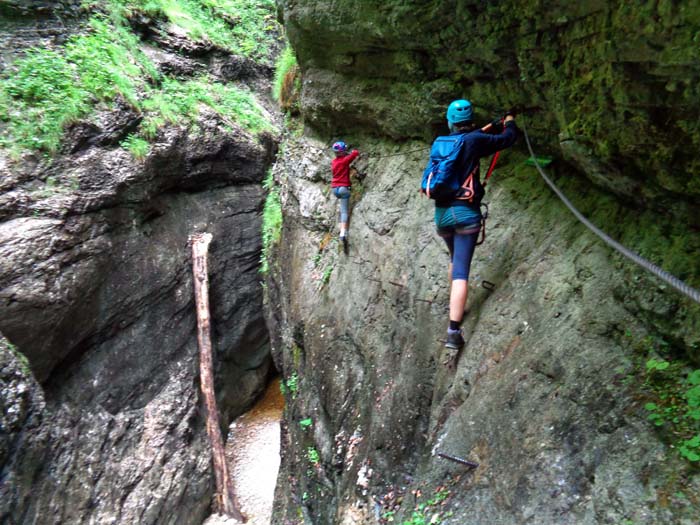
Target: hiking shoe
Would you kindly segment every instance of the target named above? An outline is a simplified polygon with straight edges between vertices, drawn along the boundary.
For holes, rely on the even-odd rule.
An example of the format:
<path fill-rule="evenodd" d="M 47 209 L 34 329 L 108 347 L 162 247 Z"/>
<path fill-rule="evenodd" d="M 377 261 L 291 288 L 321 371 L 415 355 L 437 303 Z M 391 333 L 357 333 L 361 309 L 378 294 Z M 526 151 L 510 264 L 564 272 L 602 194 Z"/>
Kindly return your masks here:
<path fill-rule="evenodd" d="M 340 235 L 340 237 L 339 238 L 344 252 L 347 254 L 348 248 L 348 239 L 347 235 Z"/>
<path fill-rule="evenodd" d="M 462 330 L 452 331 L 448 330 L 447 338 L 445 343 L 445 347 L 449 348 L 458 349 L 462 348 L 465 343 L 463 336 Z"/>

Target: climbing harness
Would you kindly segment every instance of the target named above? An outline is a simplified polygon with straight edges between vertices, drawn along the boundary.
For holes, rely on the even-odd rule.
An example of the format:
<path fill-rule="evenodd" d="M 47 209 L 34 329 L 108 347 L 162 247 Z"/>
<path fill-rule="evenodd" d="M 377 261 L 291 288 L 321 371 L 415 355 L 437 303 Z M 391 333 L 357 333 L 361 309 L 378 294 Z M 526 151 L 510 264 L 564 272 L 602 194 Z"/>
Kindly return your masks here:
<path fill-rule="evenodd" d="M 576 217 L 582 223 L 608 245 L 646 270 L 653 274 L 696 302 L 700 304 L 700 291 L 691 287 L 681 280 L 637 254 L 611 238 L 601 230 L 594 225 L 577 210 L 545 173 L 542 169 L 532 148 L 527 131 L 524 125 L 521 125 L 527 145 L 535 166 L 542 177 L 547 184 L 567 207 Z"/>
<path fill-rule="evenodd" d="M 486 236 L 486 221 L 488 217 L 488 204 L 484 202 L 480 203 L 480 208 L 482 209 L 481 216 L 479 237 L 475 245 L 478 246 L 484 243 Z"/>

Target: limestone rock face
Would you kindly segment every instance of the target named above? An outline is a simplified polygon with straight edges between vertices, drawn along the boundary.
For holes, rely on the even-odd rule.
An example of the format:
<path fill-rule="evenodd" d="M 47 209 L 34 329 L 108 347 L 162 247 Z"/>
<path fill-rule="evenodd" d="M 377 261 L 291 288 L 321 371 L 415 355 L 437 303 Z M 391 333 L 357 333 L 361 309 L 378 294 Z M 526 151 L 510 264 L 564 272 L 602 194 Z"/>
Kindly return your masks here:
<path fill-rule="evenodd" d="M 254 136 L 203 107 L 195 127 L 174 125 L 160 130 L 147 156 L 139 161 L 118 144 L 137 127 L 141 117 L 125 104 L 118 103 L 70 125 L 60 152 L 50 160 L 27 154 L 19 162 L 0 150 L 0 331 L 5 337 L 0 346 L 2 429 L 0 436 L 0 523 L 164 523 L 188 525 L 202 522 L 210 512 L 214 483 L 199 391 L 198 353 L 188 237 L 197 231 L 213 233 L 209 259 L 212 330 L 217 393 L 224 426 L 250 406 L 266 384 L 271 366 L 267 329 L 263 315 L 259 267 L 261 247 L 262 181 L 276 153 L 276 138 L 269 134 Z M 249 80 L 251 86 L 269 90 L 269 66 L 253 73 L 251 63 L 217 53 L 192 59 L 164 47 L 152 51 L 158 68 L 193 75 L 205 70 L 219 79 Z M 50 2 L 12 2 L 14 31 L 3 35 L 10 47 L 26 34 L 26 46 L 51 44 L 61 29 Z M 46 19 L 31 20 L 46 11 Z"/>
<path fill-rule="evenodd" d="M 659 319 L 670 315 L 678 298 L 619 259 L 572 218 L 516 150 L 507 152 L 486 196 L 490 206 L 487 241 L 477 249 L 470 278 L 468 309 L 464 324 L 466 347 L 457 355 L 444 348 L 448 298 L 446 246 L 434 232 L 432 202 L 416 192 L 428 145 L 411 141 L 401 146 L 358 136 L 361 151 L 368 152 L 357 162 L 365 181 L 353 185 L 349 255 L 343 255 L 336 240 L 337 201 L 328 190 L 330 155 L 326 142 L 309 138 L 288 141 L 275 169 L 286 221 L 268 283 L 273 355 L 287 382 L 287 405 L 283 437 L 283 457 L 273 523 L 298 523 L 369 524 L 386 523 L 386 511 L 394 512 L 395 524 L 410 519 L 415 508 L 448 489 L 447 504 L 426 507 L 426 521 L 440 511 L 440 523 L 466 525 L 533 523 L 544 525 L 620 523 L 626 519 L 644 524 L 692 524 L 698 510 L 695 503 L 675 498 L 668 506 L 667 491 L 697 492 L 698 478 L 685 478 L 683 462 L 662 442 L 649 423 L 636 387 L 635 354 L 629 335 L 653 332 L 641 305 L 656 304 Z M 436 455 L 440 452 L 477 462 L 475 470 Z M 648 218 L 638 211 L 629 211 L 617 220 L 644 223 Z"/>
<path fill-rule="evenodd" d="M 209 231 L 214 237 L 210 255 L 211 301 L 220 400 L 225 422 L 241 412 L 264 385 L 270 363 L 258 273 L 260 250 L 260 216 L 263 196 L 260 183 L 273 153 L 273 142 L 261 143 L 241 131 L 231 135 L 212 116 L 202 121 L 205 136 L 192 136 L 182 128 L 168 131 L 144 163 L 133 160 L 126 150 L 93 148 L 51 166 L 57 180 L 51 190 L 34 190 L 35 176 L 4 189 L 5 214 L 0 225 L 0 293 L 3 311 L 0 329 L 25 356 L 42 388 L 41 424 L 25 434 L 25 444 L 3 460 L 3 477 L 9 472 L 17 483 L 3 484 L 10 498 L 3 497 L 4 511 L 28 521 L 39 515 L 44 523 L 75 522 L 191 523 L 208 512 L 211 484 L 209 457 L 199 408 L 196 336 L 188 238 L 195 231 Z"/>
<path fill-rule="evenodd" d="M 278 6 L 302 72 L 301 113 L 312 138 L 288 141 L 276 168 L 285 222 L 268 286 L 274 357 L 287 382 L 288 398 L 275 523 L 375 524 L 412 522 L 469 525 L 642 523 L 691 525 L 700 511 L 696 499 L 684 497 L 698 492 L 698 475 L 669 445 L 679 439 L 657 431 L 647 420 L 644 363 L 655 351 L 650 342 L 661 338 L 693 369 L 700 360 L 700 307 L 612 252 L 578 223 L 524 161 L 528 153 L 522 142 L 504 156 L 487 193 L 490 210 L 487 241 L 477 249 L 470 278 L 465 350 L 455 356 L 444 349 L 448 299 L 447 249 L 434 232 L 431 203 L 417 194 L 431 139 L 445 130 L 445 108 L 452 99 L 465 97 L 476 103 L 476 122 L 485 123 L 514 106 L 538 153 L 553 156 L 550 174 L 585 215 L 611 236 L 696 287 L 700 285 L 698 179 L 700 49 L 697 45 L 700 11 L 689 3 L 660 2 L 643 6 L 624 2 L 339 2 L 279 0 Z M 350 141 L 366 154 L 357 167 L 367 177 L 353 188 L 349 255 L 342 255 L 335 240 L 337 203 L 328 190 L 330 143 L 338 137 Z M 437 455 L 441 452 L 478 463 L 475 469 Z"/>
<path fill-rule="evenodd" d="M 666 208 L 680 200 L 694 202 L 700 194 L 700 165 L 696 153 L 700 147 L 700 124 L 695 116 L 700 112 L 700 48 L 697 35 L 700 24 L 700 8 L 690 3 L 663 2 L 639 6 L 624 2 L 549 2 L 546 7 L 537 2 L 508 1 L 502 2 L 422 2 L 418 1 L 382 2 L 351 1 L 339 2 L 282 0 L 277 3 L 303 72 L 302 111 L 308 123 L 327 134 L 370 131 L 395 138 L 431 138 L 434 129 L 442 126 L 446 104 L 456 97 L 467 97 L 476 104 L 478 118 L 487 121 L 512 106 L 523 108 L 528 126 L 540 145 L 556 154 L 559 140 L 575 140 L 587 154 L 605 165 L 610 189 L 615 191 L 618 176 L 630 177 L 636 184 L 627 190 L 639 202 Z M 577 164 L 585 159 L 580 155 L 569 158 Z"/>

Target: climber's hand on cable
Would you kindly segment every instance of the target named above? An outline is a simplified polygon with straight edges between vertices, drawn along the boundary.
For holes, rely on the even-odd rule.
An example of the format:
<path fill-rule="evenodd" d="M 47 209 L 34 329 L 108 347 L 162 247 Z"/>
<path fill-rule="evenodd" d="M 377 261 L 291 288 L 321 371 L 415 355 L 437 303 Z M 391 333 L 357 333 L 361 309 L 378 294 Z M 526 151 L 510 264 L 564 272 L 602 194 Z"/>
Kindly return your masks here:
<path fill-rule="evenodd" d="M 503 129 L 503 126 L 504 122 L 502 118 L 497 118 L 490 123 L 491 127 L 488 132 L 497 133 L 501 133 Z"/>
<path fill-rule="evenodd" d="M 515 119 L 516 114 L 516 110 L 512 108 L 505 112 L 503 120 L 505 122 L 507 122 Z"/>

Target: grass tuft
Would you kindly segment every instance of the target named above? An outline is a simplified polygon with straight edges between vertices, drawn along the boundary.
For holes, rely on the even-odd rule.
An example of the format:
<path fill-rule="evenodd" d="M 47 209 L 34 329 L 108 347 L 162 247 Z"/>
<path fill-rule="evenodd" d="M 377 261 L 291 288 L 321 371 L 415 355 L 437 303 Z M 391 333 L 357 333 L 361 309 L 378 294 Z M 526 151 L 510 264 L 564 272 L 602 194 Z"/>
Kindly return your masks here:
<path fill-rule="evenodd" d="M 128 150 L 135 158 L 140 160 L 145 158 L 147 156 L 150 149 L 150 145 L 148 141 L 134 134 L 130 134 L 121 142 L 121 146 Z"/>
<path fill-rule="evenodd" d="M 148 82 L 158 77 L 152 64 L 138 48 L 138 38 L 122 26 L 115 25 L 99 14 L 91 19 L 87 33 L 70 38 L 62 50 L 32 49 L 21 59 L 14 64 L 14 70 L 0 77 L 0 121 L 5 124 L 0 140 L 0 145 L 16 153 L 22 150 L 35 150 L 53 153 L 58 149 L 66 126 L 87 115 L 99 102 L 111 101 L 120 96 L 133 106 L 138 107 L 137 93 L 145 88 Z"/>

